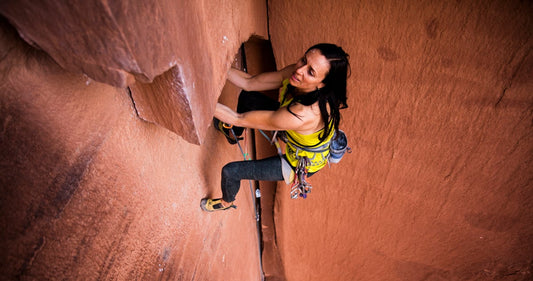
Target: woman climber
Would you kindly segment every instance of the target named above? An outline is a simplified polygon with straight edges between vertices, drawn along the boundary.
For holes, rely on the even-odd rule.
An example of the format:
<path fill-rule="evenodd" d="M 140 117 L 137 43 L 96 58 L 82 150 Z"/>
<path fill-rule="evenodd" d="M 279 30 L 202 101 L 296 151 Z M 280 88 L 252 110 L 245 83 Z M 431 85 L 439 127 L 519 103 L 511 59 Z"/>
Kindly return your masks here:
<path fill-rule="evenodd" d="M 286 153 L 259 160 L 240 161 L 228 163 L 222 170 L 221 186 L 223 197 L 216 199 L 201 199 L 201 208 L 206 211 L 225 210 L 232 207 L 242 179 L 270 181 L 290 180 L 300 183 L 300 195 L 307 193 L 305 178 L 317 172 L 326 165 L 329 154 L 329 144 L 335 134 L 339 132 L 340 110 L 347 107 L 346 83 L 349 72 L 348 54 L 339 46 L 324 43 L 311 46 L 298 62 L 275 72 L 268 72 L 253 76 L 239 70 L 231 68 L 228 73 L 228 80 L 243 90 L 239 96 L 237 112 L 220 103 L 216 106 L 214 123 L 215 128 L 223 132 L 230 143 L 235 144 L 245 128 L 251 128 L 274 131 L 285 131 Z M 256 91 L 279 89 L 279 103 Z"/>

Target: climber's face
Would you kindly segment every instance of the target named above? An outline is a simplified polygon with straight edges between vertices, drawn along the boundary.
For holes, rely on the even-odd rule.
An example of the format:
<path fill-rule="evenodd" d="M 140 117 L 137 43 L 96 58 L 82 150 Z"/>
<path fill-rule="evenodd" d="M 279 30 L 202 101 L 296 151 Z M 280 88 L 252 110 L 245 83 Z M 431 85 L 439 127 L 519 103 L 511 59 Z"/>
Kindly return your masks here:
<path fill-rule="evenodd" d="M 330 68 L 329 62 L 323 54 L 317 49 L 313 49 L 308 52 L 298 61 L 296 65 L 296 69 L 293 73 L 290 79 L 290 84 L 295 87 L 302 92 L 311 92 L 326 85 L 322 82 L 328 73 Z"/>

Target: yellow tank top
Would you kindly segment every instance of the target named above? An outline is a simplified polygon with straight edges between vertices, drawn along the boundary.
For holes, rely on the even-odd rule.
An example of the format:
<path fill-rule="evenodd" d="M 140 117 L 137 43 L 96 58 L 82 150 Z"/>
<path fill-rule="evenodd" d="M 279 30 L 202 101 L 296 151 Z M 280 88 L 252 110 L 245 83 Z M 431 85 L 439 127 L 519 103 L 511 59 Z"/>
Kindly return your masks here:
<path fill-rule="evenodd" d="M 306 135 L 300 134 L 292 130 L 287 130 L 286 132 L 288 140 L 286 144 L 286 158 L 292 167 L 296 167 L 299 158 L 306 157 L 310 160 L 310 164 L 308 167 L 308 173 L 315 173 L 326 165 L 329 154 L 329 144 L 334 134 L 335 130 L 331 130 L 327 138 L 321 142 L 319 137 L 325 129 L 322 129 L 314 133 Z M 292 100 L 292 98 L 284 99 L 287 92 L 287 87 L 289 83 L 289 79 L 283 80 L 283 85 L 280 91 L 279 99 L 281 107 L 287 106 Z M 333 126 L 332 121 L 327 125 Z"/>

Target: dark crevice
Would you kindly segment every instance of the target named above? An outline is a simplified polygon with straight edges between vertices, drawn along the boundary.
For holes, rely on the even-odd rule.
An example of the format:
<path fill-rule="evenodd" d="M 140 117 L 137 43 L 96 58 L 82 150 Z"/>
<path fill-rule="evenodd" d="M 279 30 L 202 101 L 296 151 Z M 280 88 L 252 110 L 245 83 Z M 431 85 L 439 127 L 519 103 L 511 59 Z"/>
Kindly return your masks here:
<path fill-rule="evenodd" d="M 504 88 L 501 94 L 500 95 L 500 96 L 495 104 L 495 107 L 498 107 L 500 103 L 503 99 L 506 93 L 506 91 L 510 88 L 512 81 L 511 83 L 510 81 L 509 86 L 504 87 Z"/>
<path fill-rule="evenodd" d="M 264 1 L 266 2 L 266 13 L 267 27 L 267 31 L 268 41 L 272 40 L 271 39 L 270 28 L 269 6 L 268 4 L 269 0 Z"/>
<path fill-rule="evenodd" d="M 278 246 L 278 240 L 274 218 L 274 210 L 277 182 L 271 187 L 271 183 L 255 181 L 255 189 L 250 188 L 253 194 L 255 213 L 256 211 L 258 243 L 260 255 L 260 261 L 262 280 L 268 279 L 277 280 L 277 277 L 284 281 L 283 270 Z M 256 36 L 251 36 L 241 47 L 239 51 L 241 62 L 241 70 L 254 75 L 264 72 L 273 71 L 277 70 L 271 42 Z M 250 142 L 250 153 L 253 160 L 265 156 L 264 152 L 274 156 L 277 152 L 273 145 L 271 149 L 257 146 L 263 145 L 262 136 L 256 136 L 257 130 L 249 130 Z M 270 258 L 266 261 L 271 268 L 274 262 L 277 270 L 270 271 L 265 272 L 263 266 L 263 254 Z M 261 93 L 273 99 L 278 99 L 278 90 L 272 90 L 268 91 L 262 91 Z M 269 232 L 263 232 L 263 225 L 267 226 Z M 257 190 L 261 191 L 260 197 L 255 196 Z M 265 278 L 265 274 L 269 276 Z"/>
<path fill-rule="evenodd" d="M 130 97 L 134 111 L 135 111 L 136 115 L 138 118 L 143 119 L 140 116 L 136 106 L 135 101 L 132 95 L 131 89 L 128 87 L 126 87 L 126 91 L 127 91 L 129 97 Z"/>
<path fill-rule="evenodd" d="M 259 181 L 255 181 L 252 185 L 252 181 L 250 181 L 250 189 L 254 205 L 255 217 L 256 221 L 257 233 L 258 244 L 259 258 L 261 279 L 264 280 L 263 259 L 262 260 L 263 253 L 263 242 L 261 214 L 261 198 L 256 196 L 256 191 L 260 190 Z M 247 72 L 247 63 L 245 51 L 244 44 L 241 44 L 240 51 L 239 53 L 241 57 L 241 64 L 243 72 Z M 251 148 L 252 159 L 256 159 L 256 144 L 254 135 L 254 130 L 252 129 L 250 134 L 252 139 L 251 142 L 252 143 Z M 255 189 L 253 188 L 255 185 Z"/>

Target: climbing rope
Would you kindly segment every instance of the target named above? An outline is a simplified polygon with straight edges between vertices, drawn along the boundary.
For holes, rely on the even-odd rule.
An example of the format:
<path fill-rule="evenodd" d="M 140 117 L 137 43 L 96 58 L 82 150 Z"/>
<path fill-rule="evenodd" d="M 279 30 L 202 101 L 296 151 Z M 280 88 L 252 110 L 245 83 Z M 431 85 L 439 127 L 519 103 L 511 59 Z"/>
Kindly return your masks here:
<path fill-rule="evenodd" d="M 261 280 L 264 280 L 264 274 L 262 260 L 262 246 L 261 229 L 260 214 L 257 207 L 256 201 L 260 194 L 259 189 L 257 189 L 255 193 L 253 187 L 252 180 L 249 180 L 249 184 L 252 197 L 256 223 L 258 243 L 259 255 L 259 260 L 260 260 L 259 264 L 261 272 Z M 237 144 L 245 161 L 249 160 L 249 154 L 244 151 L 240 143 L 241 138 L 240 140 L 236 135 L 233 129 L 233 125 L 229 125 L 225 123 L 223 123 L 224 128 L 229 129 L 233 137 L 237 142 Z M 244 136 L 245 148 L 247 145 L 246 136 L 246 128 L 245 131 L 245 138 Z"/>

